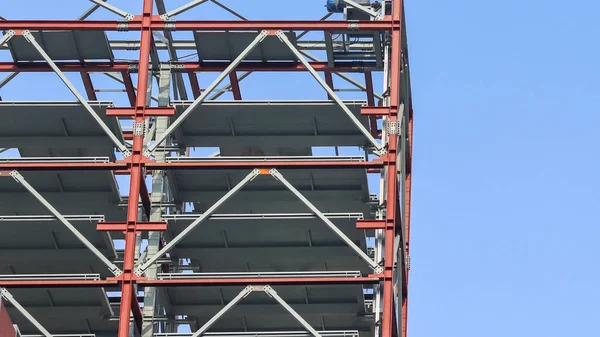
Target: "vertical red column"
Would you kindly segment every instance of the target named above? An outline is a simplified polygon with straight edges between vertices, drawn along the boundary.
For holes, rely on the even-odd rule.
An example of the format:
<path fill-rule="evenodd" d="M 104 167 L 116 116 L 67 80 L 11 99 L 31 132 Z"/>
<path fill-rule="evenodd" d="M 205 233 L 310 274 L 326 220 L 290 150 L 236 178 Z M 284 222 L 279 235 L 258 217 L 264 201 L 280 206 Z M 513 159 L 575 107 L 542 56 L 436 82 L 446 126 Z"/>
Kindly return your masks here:
<path fill-rule="evenodd" d="M 138 210 L 141 186 L 143 178 L 143 132 L 139 132 L 144 123 L 149 75 L 148 75 L 150 51 L 152 41 L 151 32 L 151 22 L 153 7 L 153 0 L 144 0 L 143 4 L 142 25 L 140 44 L 139 71 L 138 75 L 137 94 L 135 105 L 133 148 L 130 159 L 131 163 L 131 171 L 127 217 L 127 229 L 125 235 L 125 245 L 120 314 L 118 337 L 128 337 L 130 326 L 130 313 L 133 311 L 138 331 L 141 331 L 141 311 L 134 292 L 134 275 L 133 271 L 135 264 L 136 227 L 138 219 Z M 132 308 L 132 304 L 136 304 L 137 308 Z"/>
<path fill-rule="evenodd" d="M 398 211 L 399 196 L 398 185 L 397 165 L 398 147 L 398 138 L 397 134 L 389 134 L 387 161 L 387 171 L 386 221 L 385 238 L 384 266 L 383 304 L 382 333 L 382 337 L 391 337 L 397 335 L 395 320 L 395 314 L 393 280 L 394 242 L 396 226 L 400 226 L 400 221 Z M 391 36 L 390 69 L 390 111 L 387 122 L 391 124 L 398 122 L 398 112 L 400 101 L 401 49 L 401 32 L 402 26 L 401 22 L 403 5 L 402 0 L 393 0 L 392 15 L 393 24 Z M 398 264 L 400 268 L 403 265 L 400 260 Z"/>
<path fill-rule="evenodd" d="M 411 198 L 412 176 L 412 158 L 413 136 L 413 115 L 412 102 L 410 102 L 408 122 L 408 147 L 410 154 L 407 159 L 405 185 L 404 194 L 405 192 L 405 202 L 404 206 L 405 214 L 404 222 L 405 220 L 405 228 L 406 232 L 404 234 L 406 238 L 406 256 L 409 256 L 410 248 L 409 250 L 410 234 L 410 220 Z M 408 301 L 407 299 L 403 301 L 401 308 L 402 318 L 402 337 L 406 337 L 407 333 L 407 319 Z M 408 288 L 408 269 L 406 273 L 407 278 L 405 282 Z"/>

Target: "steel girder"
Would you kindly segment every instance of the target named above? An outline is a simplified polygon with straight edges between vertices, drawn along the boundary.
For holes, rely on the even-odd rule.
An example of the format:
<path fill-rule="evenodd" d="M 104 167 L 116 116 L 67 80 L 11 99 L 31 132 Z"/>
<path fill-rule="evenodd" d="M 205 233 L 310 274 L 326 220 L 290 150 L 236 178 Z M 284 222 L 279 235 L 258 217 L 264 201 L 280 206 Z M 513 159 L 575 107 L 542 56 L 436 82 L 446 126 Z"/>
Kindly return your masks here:
<path fill-rule="evenodd" d="M 406 335 L 407 286 L 410 219 L 410 204 L 413 115 L 404 27 L 403 5 L 401 0 L 392 0 L 393 11 L 379 20 L 354 22 L 338 21 L 196 21 L 172 20 L 182 9 L 171 10 L 162 17 L 153 14 L 151 1 L 145 0 L 142 15 L 132 15 L 102 1 L 93 2 L 123 17 L 127 21 L 38 21 L 10 20 L 0 21 L 0 28 L 9 29 L 32 38 L 25 30 L 143 30 L 140 42 L 140 62 L 135 64 L 112 62 L 55 62 L 46 57 L 47 64 L 20 64 L 0 62 L 0 71 L 14 72 L 1 85 L 16 76 L 16 72 L 28 72 L 55 71 L 60 77 L 61 72 L 121 72 L 131 104 L 136 109 L 130 114 L 138 124 L 153 116 L 147 104 L 149 79 L 145 71 L 140 72 L 136 89 L 131 82 L 130 74 L 142 69 L 151 69 L 149 60 L 152 30 L 199 30 L 212 31 L 223 30 L 256 31 L 265 30 L 271 34 L 278 30 L 326 31 L 353 30 L 381 30 L 390 35 L 383 96 L 372 93 L 372 82 L 363 87 L 373 97 L 383 99 L 383 107 L 375 107 L 372 98 L 363 113 L 384 118 L 386 124 L 382 132 L 382 145 L 372 141 L 375 149 L 387 151 L 379 160 L 358 162 L 346 161 L 211 161 L 165 162 L 144 157 L 157 148 L 153 146 L 146 152 L 147 141 L 143 136 L 135 135 L 130 149 L 114 144 L 127 155 L 122 162 L 69 162 L 52 159 L 36 162 L 0 162 L 0 170 L 113 170 L 132 175 L 130 187 L 128 219 L 123 225 L 126 233 L 126 247 L 123 274 L 111 280 L 63 279 L 35 279 L 0 280 L 0 287 L 101 287 L 118 285 L 122 287 L 121 323 L 118 336 L 123 337 L 129 335 L 130 313 L 135 317 L 136 326 L 141 327 L 142 314 L 134 292 L 134 285 L 153 287 L 205 285 L 247 285 L 356 284 L 375 284 L 380 286 L 381 337 L 391 337 L 399 333 Z M 380 237 L 375 261 L 369 260 L 377 273 L 364 277 L 288 277 L 266 278 L 262 277 L 177 279 L 146 279 L 134 274 L 133 243 L 138 233 L 145 228 L 138 209 L 138 198 L 150 202 L 143 178 L 154 170 L 191 169 L 256 169 L 260 172 L 266 169 L 353 168 L 359 167 L 382 173 L 382 212 L 377 220 L 360 222 L 357 228 L 378 230 Z M 245 62 L 203 64 L 191 62 L 182 63 L 174 72 L 189 72 L 216 71 L 228 75 L 230 70 L 239 71 L 310 71 L 317 79 L 316 71 L 343 72 L 364 72 L 370 69 L 340 62 L 333 67 L 310 56 L 310 63 L 299 56 L 301 63 L 292 64 L 273 62 L 266 65 L 258 65 Z M 336 97 L 329 83 L 321 83 L 330 96 Z M 192 1 L 182 10 L 186 10 L 206 1 Z M 400 321 L 396 322 L 395 305 L 401 309 Z M 10 33 L 4 35 L 0 45 L 12 37 Z M 285 187 L 298 194 L 289 182 Z M 270 173 L 284 183 L 283 176 Z M 42 53 L 43 49 L 33 41 L 35 48 Z M 365 135 L 377 137 L 371 129 Z M 168 138 L 159 136 L 157 144 Z M 310 208 L 318 215 L 323 215 L 318 210 Z M 280 35 L 282 42 L 286 43 L 284 35 Z M 238 81 L 246 77 L 247 73 L 239 77 Z M 230 87 L 235 86 L 233 78 Z M 321 217 L 328 225 L 326 217 Z M 60 218 L 60 212 L 54 216 Z"/>

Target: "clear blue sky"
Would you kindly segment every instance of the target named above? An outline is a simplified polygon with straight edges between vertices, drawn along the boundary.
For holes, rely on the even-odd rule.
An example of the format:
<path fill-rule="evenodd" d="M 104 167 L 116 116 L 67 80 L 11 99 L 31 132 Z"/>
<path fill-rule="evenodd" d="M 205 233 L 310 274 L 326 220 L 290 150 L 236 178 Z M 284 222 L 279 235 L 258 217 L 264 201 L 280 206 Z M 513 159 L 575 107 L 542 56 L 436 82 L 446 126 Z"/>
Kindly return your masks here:
<path fill-rule="evenodd" d="M 413 337 L 597 336 L 600 313 L 600 273 L 597 266 L 600 253 L 596 240 L 600 233 L 598 217 L 600 162 L 597 149 L 600 120 L 598 112 L 600 85 L 598 36 L 600 4 L 596 1 L 574 0 L 569 2 L 552 0 L 460 1 L 406 0 L 415 119 L 414 174 L 412 224 L 409 334 Z M 250 18 L 318 18 L 325 14 L 321 0 L 297 1 L 306 5 L 291 9 L 294 2 L 223 0 Z M 89 6 L 85 1 L 60 1 L 60 5 L 39 1 L 5 1 L 0 6 L 0 15 L 13 18 L 75 17 Z M 307 78 L 292 81 L 280 74 L 278 78 L 290 85 L 263 83 L 258 75 L 241 86 L 246 98 L 326 98 Z M 5 100 L 30 98 L 23 89 L 58 83 L 53 77 L 29 83 L 24 75 L 0 91 Z M 38 95 L 34 99 L 70 99 L 68 93 L 56 86 L 56 91 Z M 110 1 L 132 12 L 139 12 L 137 1 Z M 202 5 L 195 12 L 198 18 L 217 13 L 217 8 Z M 170 9 L 186 1 L 166 1 Z M 93 16 L 99 18 L 111 17 L 104 13 Z M 76 5 L 61 8 L 63 3 Z"/>

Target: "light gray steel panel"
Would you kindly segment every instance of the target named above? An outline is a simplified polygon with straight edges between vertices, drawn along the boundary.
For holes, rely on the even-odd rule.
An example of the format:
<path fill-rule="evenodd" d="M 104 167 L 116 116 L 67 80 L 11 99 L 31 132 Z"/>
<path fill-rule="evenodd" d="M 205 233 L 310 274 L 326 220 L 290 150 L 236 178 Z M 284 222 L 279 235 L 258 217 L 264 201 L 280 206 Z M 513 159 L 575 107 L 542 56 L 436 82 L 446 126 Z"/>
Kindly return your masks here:
<path fill-rule="evenodd" d="M 183 123 L 181 131 L 183 139 L 177 139 L 183 144 L 190 146 L 213 146 L 229 148 L 240 148 L 257 147 L 267 155 L 280 154 L 273 153 L 275 149 L 288 148 L 305 148 L 321 145 L 363 145 L 369 143 L 364 136 L 337 105 L 333 101 L 211 101 L 201 104 Z M 344 102 L 359 119 L 365 127 L 368 127 L 368 117 L 360 115 L 360 109 L 366 102 L 360 101 Z M 174 102 L 178 114 L 182 113 L 191 102 Z M 289 137 L 289 141 L 285 142 L 285 137 Z"/>
<path fill-rule="evenodd" d="M 116 336 L 118 327 L 118 320 L 109 321 L 107 318 L 102 318 L 102 308 L 99 306 L 89 306 L 85 307 L 77 306 L 72 306 L 68 307 L 26 307 L 29 312 L 47 329 L 54 334 L 65 334 L 88 333 L 88 323 L 92 333 Z M 8 308 L 8 311 L 14 324 L 17 324 L 22 334 L 39 334 L 39 332 L 32 324 L 27 321 L 13 308 Z"/>
<path fill-rule="evenodd" d="M 87 248 L 75 249 L 19 249 L 10 248 L 6 249 L 0 249 L 0 254 L 2 262 L 0 265 L 0 274 L 19 274 L 36 274 L 99 273 L 103 277 L 114 276 L 103 263 L 92 254 Z M 104 249 L 100 249 L 106 256 L 110 256 L 111 251 Z"/>
<path fill-rule="evenodd" d="M 277 292 L 283 299 L 314 327 L 321 327 L 321 317 L 337 319 L 337 326 L 331 328 L 340 329 L 350 329 L 367 330 L 370 322 L 365 317 L 364 299 L 362 286 L 356 285 L 319 286 L 278 287 Z M 254 293 L 243 300 L 228 312 L 212 327 L 210 331 L 239 331 L 245 327 L 239 323 L 244 317 L 250 331 L 269 330 L 295 330 L 300 328 L 298 322 L 280 305 L 264 294 Z M 226 303 L 234 297 L 239 289 L 235 288 L 199 287 L 191 288 L 167 288 L 172 307 L 180 313 L 196 317 L 201 324 L 209 319 L 222 306 L 221 301 Z"/>
<path fill-rule="evenodd" d="M 54 249 L 57 244 L 59 249 L 78 248 L 86 248 L 68 228 L 58 221 L 44 222 L 10 222 L 4 221 L 0 223 L 0 249 Z M 76 228 L 80 232 L 95 246 L 99 248 L 105 247 L 105 241 L 106 233 L 96 231 L 97 222 L 93 221 L 71 221 Z"/>
<path fill-rule="evenodd" d="M 68 172 L 54 171 L 23 172 L 22 174 L 28 182 L 62 214 L 73 215 L 79 214 L 104 215 L 107 221 L 121 221 L 125 219 L 125 210 L 117 205 L 121 200 L 120 193 L 114 175 L 111 171 L 72 171 Z M 32 195 L 20 184 L 10 177 L 5 177 L 0 180 L 0 215 L 48 215 L 49 211 Z M 9 225 L 0 222 L 0 227 Z"/>
<path fill-rule="evenodd" d="M 317 218 L 312 219 L 261 220 L 209 220 L 191 233 L 181 242 L 185 246 L 193 245 L 198 247 L 225 246 L 225 241 L 229 247 L 247 247 L 251 249 L 255 247 L 283 246 L 294 247 L 306 247 L 308 243 L 308 234 L 310 230 L 310 240 L 314 246 L 342 245 L 342 240 Z M 356 230 L 356 219 L 333 219 L 332 221 L 348 236 L 359 245 L 364 246 L 364 231 Z M 189 224 L 192 220 L 180 221 L 169 220 L 168 231 L 174 235 L 178 233 Z"/>
<path fill-rule="evenodd" d="M 76 102 L 17 102 L 1 101 L 0 106 L 0 117 L 3 121 L 0 125 L 0 147 L 15 147 L 23 149 L 43 149 L 55 156 L 63 155 L 62 149 L 70 150 L 63 154 L 87 155 L 97 155 L 114 156 L 113 146 L 109 139 L 83 106 Z M 122 132 L 116 118 L 106 117 L 106 109 L 112 102 L 90 102 L 90 104 L 113 132 L 121 138 Z M 38 150 L 33 155 L 39 155 Z"/>
<path fill-rule="evenodd" d="M 118 205 L 114 192 L 74 192 L 70 193 L 52 192 L 43 192 L 43 196 L 63 214 L 74 214 L 83 213 L 106 216 L 107 221 L 121 221 L 125 219 L 124 212 Z M 51 213 L 28 192 L 14 192 L 6 191 L 6 193 L 0 193 L 0 197 L 3 201 L 0 204 L 0 214 L 5 215 L 47 215 Z"/>
<path fill-rule="evenodd" d="M 359 285 L 309 285 L 307 286 L 293 286 L 277 287 L 276 291 L 283 299 L 291 305 L 296 304 L 306 304 L 306 294 L 308 294 L 309 302 L 314 304 L 341 303 L 356 304 L 358 300 L 357 293 L 362 291 L 363 287 Z M 222 302 L 220 298 L 222 294 L 224 302 L 229 302 L 239 293 L 240 289 L 236 287 L 219 287 L 206 286 L 202 287 L 196 287 L 168 288 L 172 305 L 218 305 Z M 270 297 L 265 295 L 260 292 L 256 292 L 244 299 L 239 305 L 258 305 L 275 303 Z"/>
<path fill-rule="evenodd" d="M 282 172 L 294 186 L 304 193 L 323 212 L 363 212 L 365 217 L 369 217 L 370 206 L 366 204 L 369 199 L 366 171 L 362 169 L 349 169 L 332 171 L 324 169 L 315 170 L 283 170 Z M 304 212 L 308 209 L 297 197 L 271 176 L 259 176 L 220 208 L 220 213 L 283 213 Z M 178 170 L 172 172 L 173 179 L 169 182 L 177 189 L 183 201 L 196 202 L 196 212 L 201 212 L 209 207 L 234 185 L 238 182 L 245 173 L 236 171 L 222 171 Z"/>
<path fill-rule="evenodd" d="M 339 169 L 334 171 L 327 169 L 313 169 L 311 170 L 282 170 L 282 173 L 290 183 L 300 190 L 315 190 L 319 191 L 332 190 L 355 191 L 353 192 L 363 193 L 363 198 L 367 198 L 368 194 L 366 171 L 363 169 Z M 231 185 L 234 185 L 244 177 L 248 172 L 237 170 L 177 170 L 172 172 L 177 177 L 177 181 L 183 186 L 178 186 L 180 192 L 191 191 L 227 191 Z M 242 189 L 245 191 L 273 191 L 284 190 L 284 185 L 269 175 L 265 175 L 258 177 Z"/>
<path fill-rule="evenodd" d="M 33 172 L 23 172 L 22 174 L 29 183 L 40 193 L 47 192 L 63 192 L 67 193 L 88 192 L 114 192 L 115 194 L 112 200 L 118 200 L 118 195 L 115 178 L 111 171 L 37 171 Z M 13 179 L 5 178 L 7 179 L 0 179 L 0 193 L 24 191 L 23 187 Z M 78 212 L 74 214 L 82 214 L 84 213 Z"/>
<path fill-rule="evenodd" d="M 179 257 L 191 258 L 201 266 L 203 272 L 234 271 L 250 271 L 254 272 L 277 271 L 336 270 L 358 270 L 369 272 L 367 264 L 362 261 L 319 219 L 288 220 L 209 220 L 191 233 L 176 246 Z M 366 244 L 364 231 L 356 230 L 356 220 L 335 219 L 331 220 L 360 247 L 366 252 Z M 169 221 L 169 231 L 175 236 L 190 221 Z M 230 247 L 219 249 L 219 253 L 210 250 L 216 247 Z"/>
<path fill-rule="evenodd" d="M 199 61 L 214 61 L 233 60 L 253 41 L 257 34 L 253 32 L 195 32 L 194 36 L 198 53 Z M 276 36 L 268 36 L 261 42 L 259 46 L 255 49 L 245 58 L 246 60 L 273 61 L 297 61 L 296 57 L 279 40 Z M 292 32 L 286 34 L 292 43 L 296 46 L 296 34 Z"/>
<path fill-rule="evenodd" d="M 19 148 L 19 154 L 23 157 L 100 157 L 108 155 L 111 161 L 115 160 L 114 151 L 110 151 L 112 146 L 109 139 L 106 136 L 106 141 L 96 145 L 99 147 L 65 148 Z"/>
<path fill-rule="evenodd" d="M 291 213 L 300 212 L 305 212 L 309 209 L 296 196 L 285 190 L 273 190 L 271 191 L 240 191 L 233 197 L 220 207 L 220 212 L 227 214 L 238 213 L 258 213 L 287 212 Z M 329 190 L 315 191 L 301 191 L 311 202 L 323 212 L 362 212 L 366 217 L 370 216 L 371 207 L 365 203 L 364 195 L 359 191 Z M 198 191 L 190 191 L 180 192 L 181 199 L 187 201 L 194 202 L 194 206 L 197 211 L 201 212 L 209 207 L 217 201 L 219 197 L 223 195 L 224 191 Z"/>
<path fill-rule="evenodd" d="M 55 61 L 64 60 L 112 60 L 113 56 L 105 32 L 101 31 L 35 31 L 31 33 L 45 50 L 48 55 Z M 44 60 L 36 49 L 22 36 L 15 36 L 7 43 L 15 61 L 42 61 Z"/>
<path fill-rule="evenodd" d="M 13 296 L 47 329 L 53 334 L 68 333 L 88 333 L 87 321 L 93 333 L 103 334 L 113 332 L 116 336 L 118 321 L 108 321 L 109 311 L 102 288 L 72 288 L 68 289 L 10 289 Z M 8 307 L 13 323 L 18 324 L 20 331 L 24 334 L 38 334 L 37 330 L 12 308 Z"/>
<path fill-rule="evenodd" d="M 242 271 L 263 272 L 319 271 L 328 270 L 332 271 L 359 270 L 363 273 L 373 272 L 370 268 L 352 249 L 345 245 L 333 246 L 309 247 L 307 243 L 306 247 L 258 247 L 250 249 L 237 247 L 223 248 L 218 247 L 206 248 L 201 248 L 191 245 L 180 244 L 177 250 L 178 256 L 193 258 L 192 265 L 200 265 L 202 272 L 238 272 Z"/>

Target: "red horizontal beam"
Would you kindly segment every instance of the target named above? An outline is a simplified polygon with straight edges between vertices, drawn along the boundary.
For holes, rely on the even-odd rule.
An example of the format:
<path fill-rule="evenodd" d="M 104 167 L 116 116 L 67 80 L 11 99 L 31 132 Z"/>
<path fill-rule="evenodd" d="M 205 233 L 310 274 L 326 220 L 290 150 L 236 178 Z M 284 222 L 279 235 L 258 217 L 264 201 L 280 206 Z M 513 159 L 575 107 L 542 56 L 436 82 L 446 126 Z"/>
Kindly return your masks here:
<path fill-rule="evenodd" d="M 170 287 L 193 286 L 201 285 L 220 286 L 260 285 L 266 284 L 273 285 L 284 285 L 327 284 L 377 284 L 384 276 L 379 274 L 377 275 L 370 275 L 366 277 L 301 277 L 279 278 L 247 278 L 207 279 L 184 279 L 162 280 L 138 280 L 136 283 L 140 285 L 159 287 Z"/>
<path fill-rule="evenodd" d="M 144 116 L 175 116 L 175 109 L 172 107 L 145 107 L 144 110 Z M 136 108 L 132 107 L 116 107 L 112 108 L 107 108 L 106 113 L 107 116 L 124 117 L 131 116 L 135 116 L 136 112 Z"/>
<path fill-rule="evenodd" d="M 63 171 L 70 170 L 113 170 L 126 169 L 127 165 L 124 163 L 81 163 L 55 162 L 33 163 L 22 163 L 0 163 L 0 170 L 17 170 L 24 171 L 31 170 L 29 171 L 40 170 L 59 170 Z"/>
<path fill-rule="evenodd" d="M 161 170 L 172 169 L 252 169 L 256 168 L 263 169 L 271 169 L 271 168 L 286 169 L 328 168 L 336 168 L 340 169 L 345 168 L 349 169 L 354 168 L 371 169 L 384 167 L 384 163 L 371 161 L 365 162 L 339 161 L 250 161 L 246 162 L 230 161 L 224 161 L 204 162 L 200 161 L 198 162 L 182 162 L 160 163 L 156 162 L 148 163 L 145 166 L 150 169 L 159 169 Z"/>
<path fill-rule="evenodd" d="M 11 288 L 60 288 L 75 287 L 94 288 L 103 287 L 114 286 L 118 285 L 118 281 L 114 280 L 32 280 L 22 281 L 10 280 L 0 280 L 0 287 Z"/>
<path fill-rule="evenodd" d="M 356 228 L 359 229 L 385 229 L 386 227 L 386 221 L 384 220 L 358 220 L 356 224 Z"/>
<path fill-rule="evenodd" d="M 138 73 L 138 63 L 122 62 L 99 62 L 56 62 L 56 64 L 61 71 L 66 72 L 123 72 Z M 264 63 L 254 62 L 243 62 L 235 68 L 238 71 L 263 71 L 276 72 L 281 71 L 285 72 L 308 71 L 300 62 L 268 62 Z M 177 67 L 173 68 L 174 72 L 188 73 L 193 72 L 220 72 L 226 69 L 230 64 L 229 62 L 183 62 L 176 63 Z M 21 63 L 15 62 L 0 62 L 0 72 L 53 72 L 52 68 L 44 62 Z M 337 62 L 335 67 L 331 67 L 325 62 L 310 62 L 311 67 L 318 71 L 355 72 L 359 72 L 363 71 L 356 63 L 346 62 Z"/>
<path fill-rule="evenodd" d="M 150 28 L 156 30 L 171 30 L 175 29 L 179 31 L 222 31 L 227 30 L 233 31 L 288 30 L 331 31 L 364 30 L 368 31 L 377 30 L 391 30 L 394 25 L 398 26 L 400 23 L 388 19 L 378 21 L 360 21 L 354 22 L 351 28 L 348 21 L 294 20 L 277 21 L 273 20 L 255 20 L 251 21 L 229 20 L 210 21 L 184 20 L 165 22 L 156 15 L 151 19 Z M 16 30 L 93 30 L 116 31 L 120 30 L 139 31 L 142 27 L 141 16 L 137 16 L 131 21 L 87 20 L 83 21 L 75 20 L 8 20 L 0 21 L 0 29 L 5 30 L 11 29 Z"/>
<path fill-rule="evenodd" d="M 388 115 L 390 112 L 390 107 L 380 107 L 366 106 L 361 108 L 361 112 L 360 110 L 361 115 L 368 115 L 381 116 Z"/>
<path fill-rule="evenodd" d="M 167 231 L 167 222 L 138 222 L 136 226 L 136 231 Z M 98 222 L 96 230 L 99 231 L 127 231 L 128 223 L 114 222 Z"/>

